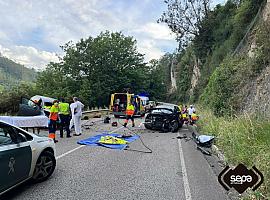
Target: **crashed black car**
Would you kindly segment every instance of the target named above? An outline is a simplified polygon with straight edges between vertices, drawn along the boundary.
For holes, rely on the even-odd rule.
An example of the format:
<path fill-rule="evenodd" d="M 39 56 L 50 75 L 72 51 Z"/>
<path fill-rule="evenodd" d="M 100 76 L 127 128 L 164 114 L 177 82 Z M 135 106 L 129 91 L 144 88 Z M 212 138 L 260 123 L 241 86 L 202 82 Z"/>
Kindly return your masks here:
<path fill-rule="evenodd" d="M 158 130 L 164 132 L 176 132 L 182 127 L 182 123 L 180 119 L 180 111 L 177 105 L 160 105 L 155 108 L 149 110 L 148 113 L 145 118 L 145 122 L 144 124 L 145 128 L 152 130 Z"/>

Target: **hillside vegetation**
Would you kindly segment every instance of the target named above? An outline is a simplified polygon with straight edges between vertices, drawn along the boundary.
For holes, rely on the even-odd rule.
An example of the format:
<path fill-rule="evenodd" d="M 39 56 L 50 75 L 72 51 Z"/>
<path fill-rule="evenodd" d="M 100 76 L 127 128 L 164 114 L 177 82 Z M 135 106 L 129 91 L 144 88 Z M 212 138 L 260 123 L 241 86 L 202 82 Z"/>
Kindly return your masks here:
<path fill-rule="evenodd" d="M 36 78 L 38 74 L 34 69 L 30 69 L 23 66 L 5 57 L 0 56 L 0 96 L 1 94 L 0 103 L 0 113 L 3 114 L 10 114 L 8 115 L 14 114 L 18 111 L 18 107 L 22 96 L 29 97 L 36 94 L 36 92 L 40 92 L 37 90 L 35 90 L 35 84 Z"/>
<path fill-rule="evenodd" d="M 224 153 L 226 161 L 230 166 L 236 166 L 240 163 L 250 167 L 256 166 L 264 175 L 264 182 L 259 189 L 253 192 L 250 189 L 248 195 L 247 193 L 243 195 L 243 199 L 269 199 L 270 195 L 270 139 L 269 135 L 270 131 L 270 120 L 261 116 L 257 116 L 246 114 L 235 117 L 216 117 L 210 109 L 200 106 L 196 108 L 200 111 L 201 120 L 200 118 L 198 125 L 200 132 L 213 135 L 217 137 L 216 144 L 223 153 Z"/>
<path fill-rule="evenodd" d="M 17 85 L 22 81 L 27 82 L 31 82 L 35 81 L 37 74 L 37 73 L 35 70 L 27 68 L 22 65 L 18 64 L 11 60 L 2 56 L 0 56 L 0 91 L 4 89 L 5 88 L 9 88 L 9 90 L 12 86 Z"/>
<path fill-rule="evenodd" d="M 186 48 L 182 49 L 178 54 L 174 56 L 177 60 L 176 69 L 178 73 L 177 82 L 177 90 L 172 101 L 184 102 L 200 100 L 200 95 L 203 101 L 213 100 L 211 106 L 220 113 L 227 113 L 231 108 L 226 101 L 228 100 L 227 94 L 231 92 L 232 87 L 227 87 L 234 83 L 229 84 L 225 81 L 219 84 L 218 81 L 227 80 L 229 75 L 230 82 L 239 76 L 232 72 L 228 74 L 227 73 L 232 64 L 238 69 L 237 65 L 241 62 L 253 62 L 253 68 L 258 68 L 257 73 L 268 64 L 265 63 L 260 64 L 260 57 L 256 61 L 252 61 L 244 56 L 232 57 L 233 53 L 237 46 L 240 42 L 248 29 L 250 24 L 256 15 L 260 7 L 264 2 L 261 0 L 245 0 L 240 3 L 235 1 L 228 1 L 224 6 L 218 5 L 212 10 L 209 11 L 207 17 L 203 18 L 201 25 L 198 30 L 198 34 L 193 38 Z M 192 81 L 193 71 L 195 66 L 198 66 L 200 73 L 198 83 L 192 88 L 191 79 Z M 219 73 L 223 73 L 224 72 L 227 77 L 223 77 L 222 80 L 217 80 L 216 77 L 222 78 Z M 242 63 L 241 71 L 245 71 L 246 64 Z M 218 89 L 219 93 L 214 89 L 211 85 L 215 85 Z M 267 33 L 263 33 L 260 37 L 265 37 Z M 266 53 L 266 49 L 259 53 Z M 216 83 L 212 83 L 215 79 Z M 263 26 L 261 30 L 264 30 Z"/>
<path fill-rule="evenodd" d="M 197 103 L 200 117 L 200 132 L 217 136 L 217 145 L 224 154 L 228 164 L 232 166 L 243 163 L 250 167 L 255 165 L 263 172 L 265 179 L 263 185 L 256 191 L 244 195 L 242 199 L 270 199 L 269 165 L 270 139 L 270 124 L 268 116 L 270 111 L 269 102 L 270 86 L 269 82 L 270 66 L 270 19 L 266 17 L 270 12 L 268 3 L 260 0 L 227 1 L 225 5 L 218 5 L 213 9 L 206 9 L 198 23 L 193 25 L 198 27 L 192 30 L 194 34 L 190 34 L 190 30 L 180 24 L 175 23 L 184 21 L 178 19 L 185 14 L 184 10 L 177 10 L 176 1 L 170 0 L 164 2 L 168 5 L 168 9 L 163 16 L 161 21 L 168 24 L 172 31 L 179 35 L 180 49 L 179 53 L 172 55 L 169 63 L 165 67 L 170 68 L 172 62 L 177 76 L 177 90 L 168 96 L 167 100 L 176 103 Z M 183 48 L 183 41 L 188 41 Z M 208 1 L 201 1 L 207 3 Z"/>

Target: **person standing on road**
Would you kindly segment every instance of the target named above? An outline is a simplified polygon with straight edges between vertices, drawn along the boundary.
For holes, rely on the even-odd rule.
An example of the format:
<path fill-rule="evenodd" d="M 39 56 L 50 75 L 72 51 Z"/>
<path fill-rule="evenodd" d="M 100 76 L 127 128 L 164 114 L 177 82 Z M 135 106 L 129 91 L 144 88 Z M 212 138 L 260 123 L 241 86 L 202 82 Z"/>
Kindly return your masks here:
<path fill-rule="evenodd" d="M 82 134 L 81 125 L 82 109 L 83 111 L 84 105 L 85 104 L 83 104 L 79 101 L 77 97 L 74 97 L 73 100 L 75 102 L 70 105 L 71 113 L 72 117 L 70 125 L 70 131 L 74 123 L 75 132 L 74 136 L 78 136 Z"/>
<path fill-rule="evenodd" d="M 49 127 L 49 135 L 48 137 L 54 140 L 55 143 L 59 141 L 57 140 L 56 139 L 56 133 L 57 125 L 57 121 L 59 121 L 59 107 L 58 100 L 54 100 L 53 103 L 53 104 L 50 109 L 49 120 L 48 129 Z"/>
<path fill-rule="evenodd" d="M 190 121 L 193 120 L 191 118 L 193 113 L 195 112 L 195 107 L 194 109 L 193 105 L 190 105 L 190 108 L 188 109 L 188 113 Z"/>
<path fill-rule="evenodd" d="M 70 115 L 69 104 L 65 102 L 65 100 L 66 99 L 62 98 L 59 100 L 61 101 L 59 105 L 59 109 L 60 125 L 60 138 L 63 138 L 63 134 L 64 130 L 65 129 L 67 136 L 67 138 L 71 137 L 70 132 L 69 126 L 70 124 Z"/>
<path fill-rule="evenodd" d="M 178 109 L 179 107 L 180 112 L 182 112 L 182 110 L 184 106 L 185 105 L 179 104 Z"/>
<path fill-rule="evenodd" d="M 187 117 L 188 113 L 187 109 L 188 111 L 187 106 L 187 105 L 184 105 L 182 106 L 181 115 L 184 125 L 185 124 L 188 122 L 188 115 Z"/>
<path fill-rule="evenodd" d="M 124 127 L 126 127 L 128 123 L 129 119 L 131 119 L 132 123 L 132 127 L 136 126 L 135 125 L 134 118 L 135 109 L 133 104 L 129 101 L 126 109 L 126 119 L 124 125 Z"/>
<path fill-rule="evenodd" d="M 184 105 L 182 109 L 182 114 L 187 114 L 187 109 L 188 111 L 187 105 Z"/>

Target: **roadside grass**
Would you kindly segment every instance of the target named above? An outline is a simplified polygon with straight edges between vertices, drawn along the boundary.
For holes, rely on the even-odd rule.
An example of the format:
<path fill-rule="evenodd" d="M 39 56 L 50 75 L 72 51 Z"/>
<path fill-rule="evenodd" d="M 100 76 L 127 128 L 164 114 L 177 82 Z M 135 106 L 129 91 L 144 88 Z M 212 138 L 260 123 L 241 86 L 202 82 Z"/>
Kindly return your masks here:
<path fill-rule="evenodd" d="M 199 111 L 200 119 L 198 122 L 198 128 L 200 133 L 213 135 L 217 137 L 216 144 L 218 147 L 224 154 L 226 162 L 231 166 L 237 166 L 240 162 L 250 168 L 255 165 L 264 175 L 264 182 L 255 192 L 249 191 L 247 195 L 243 195 L 243 199 L 251 200 L 260 199 L 270 199 L 270 119 L 262 118 L 264 117 L 253 116 L 246 114 L 240 116 L 228 117 L 217 117 L 208 109 L 199 106 L 197 109 Z"/>

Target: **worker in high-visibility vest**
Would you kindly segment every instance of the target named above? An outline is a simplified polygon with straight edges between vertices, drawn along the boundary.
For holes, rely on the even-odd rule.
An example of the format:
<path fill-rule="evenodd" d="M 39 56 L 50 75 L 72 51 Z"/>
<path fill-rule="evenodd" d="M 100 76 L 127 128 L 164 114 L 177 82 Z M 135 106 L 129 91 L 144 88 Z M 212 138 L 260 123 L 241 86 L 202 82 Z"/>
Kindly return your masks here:
<path fill-rule="evenodd" d="M 178 107 L 181 113 L 183 106 L 181 103 Z"/>
<path fill-rule="evenodd" d="M 199 116 L 194 112 L 191 116 L 192 121 L 197 121 L 199 118 Z"/>
<path fill-rule="evenodd" d="M 65 129 L 67 136 L 67 138 L 71 137 L 70 132 L 69 126 L 70 124 L 70 113 L 69 104 L 65 102 L 65 100 L 66 99 L 62 98 L 59 100 L 61 101 L 59 105 L 59 109 L 60 125 L 60 137 L 63 138 L 63 130 Z"/>
<path fill-rule="evenodd" d="M 44 111 L 46 108 L 46 110 L 50 110 L 51 106 L 43 106 Z"/>
<path fill-rule="evenodd" d="M 129 119 L 131 119 L 132 123 L 132 127 L 133 127 L 135 126 L 134 117 L 133 117 L 135 113 L 135 109 L 134 105 L 130 102 L 128 102 L 126 109 L 126 119 L 124 125 L 124 127 L 126 127 Z"/>
<path fill-rule="evenodd" d="M 199 117 L 196 113 L 196 111 L 194 111 L 191 116 L 191 119 L 190 124 L 193 125 L 194 125 L 199 118 Z"/>
<path fill-rule="evenodd" d="M 53 139 L 55 143 L 59 141 L 55 139 L 57 138 L 56 137 L 57 121 L 59 121 L 59 105 L 58 100 L 54 100 L 50 110 L 49 119 L 49 127 L 48 125 L 49 131 L 49 138 Z"/>

